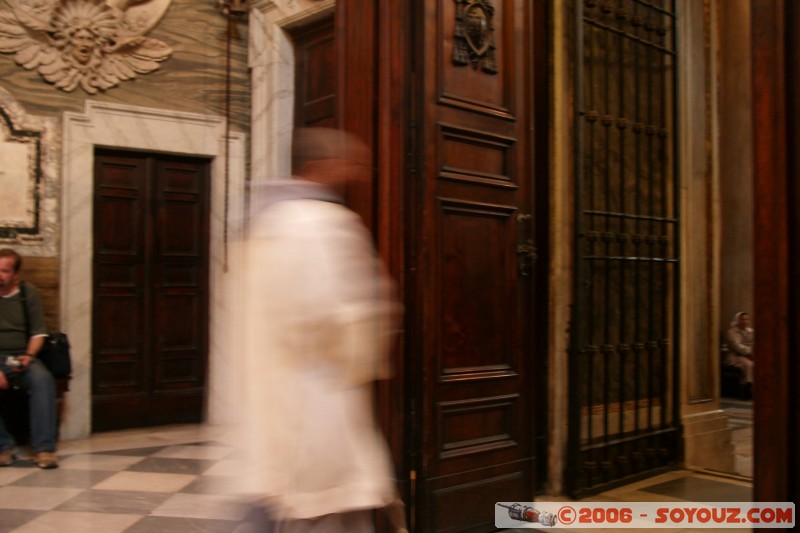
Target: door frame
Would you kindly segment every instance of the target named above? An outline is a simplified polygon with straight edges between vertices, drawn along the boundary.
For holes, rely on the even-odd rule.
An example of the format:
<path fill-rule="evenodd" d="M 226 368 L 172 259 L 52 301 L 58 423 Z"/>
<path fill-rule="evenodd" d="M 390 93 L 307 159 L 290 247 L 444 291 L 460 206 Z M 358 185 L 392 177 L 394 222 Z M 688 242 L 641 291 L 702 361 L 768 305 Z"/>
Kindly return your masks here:
<path fill-rule="evenodd" d="M 225 222 L 226 165 L 224 160 L 226 127 L 222 117 L 124 105 L 87 101 L 84 113 L 65 113 L 63 125 L 63 150 L 61 227 L 61 307 L 62 327 L 70 336 L 75 371 L 70 386 L 70 400 L 67 404 L 60 434 L 64 440 L 89 436 L 91 425 L 91 269 L 93 252 L 92 233 L 92 205 L 93 173 L 95 147 L 115 148 L 214 158 L 211 167 L 210 283 L 209 366 L 206 405 L 206 420 L 213 423 L 230 419 L 230 402 L 220 395 L 235 379 L 235 368 L 229 363 L 234 357 L 235 347 L 225 326 L 231 319 L 230 314 L 219 302 L 228 288 L 227 283 L 235 274 L 235 264 L 226 257 L 225 241 L 226 227 L 229 241 L 234 237 L 233 227 Z M 244 191 L 246 135 L 232 131 L 229 137 L 230 161 L 228 191 Z M 228 220 L 240 220 L 244 213 L 244 197 L 232 193 L 227 206 Z"/>
<path fill-rule="evenodd" d="M 374 176 L 371 187 L 360 191 L 367 194 L 347 200 L 359 213 L 373 232 L 378 251 L 395 283 L 398 296 L 406 294 L 407 203 L 408 199 L 403 177 L 416 174 L 409 151 L 413 149 L 410 110 L 410 33 L 412 29 L 411 2 L 388 2 L 356 0 L 337 0 L 335 18 L 338 81 L 340 86 L 337 113 L 341 120 L 341 127 L 360 136 L 372 148 Z M 391 450 L 400 492 L 405 501 L 410 501 L 409 469 L 409 436 L 406 429 L 410 404 L 405 368 L 405 335 L 400 333 L 391 356 L 392 379 L 377 384 L 377 415 Z"/>
<path fill-rule="evenodd" d="M 797 458 L 797 447 L 800 442 L 800 427 L 797 423 L 800 399 L 794 390 L 800 373 L 800 360 L 797 356 L 800 345 L 800 313 L 795 303 L 800 295 L 797 279 L 800 272 L 800 259 L 797 252 L 800 219 L 792 207 L 800 200 L 800 191 L 793 183 L 800 170 L 800 159 L 796 156 L 800 141 L 797 119 L 800 114 L 800 97 L 797 90 L 800 80 L 797 71 L 800 61 L 797 32 L 800 27 L 800 11 L 794 2 L 779 0 L 751 0 L 753 52 L 752 70 L 754 167 L 754 234 L 762 237 L 756 239 L 754 253 L 754 316 L 758 322 L 757 362 L 754 368 L 753 501 L 796 501 L 800 495 L 800 462 Z"/>

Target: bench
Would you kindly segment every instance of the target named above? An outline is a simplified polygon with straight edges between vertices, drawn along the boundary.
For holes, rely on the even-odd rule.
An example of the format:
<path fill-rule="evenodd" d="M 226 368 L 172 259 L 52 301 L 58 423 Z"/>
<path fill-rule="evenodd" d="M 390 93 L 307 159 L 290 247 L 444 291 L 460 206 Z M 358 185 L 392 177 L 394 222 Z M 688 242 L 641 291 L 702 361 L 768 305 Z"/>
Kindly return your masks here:
<path fill-rule="evenodd" d="M 721 383 L 721 397 L 734 398 L 738 399 L 742 397 L 741 382 L 741 371 L 739 368 L 729 365 L 722 364 L 721 369 L 720 379 Z"/>
<path fill-rule="evenodd" d="M 0 414 L 8 432 L 13 436 L 18 446 L 28 444 L 30 440 L 30 434 L 28 400 L 27 392 L 17 389 L 0 390 Z M 55 379 L 56 391 L 56 409 L 58 420 L 62 419 L 63 403 L 65 394 L 69 389 L 69 381 L 71 377 Z"/>
<path fill-rule="evenodd" d="M 741 382 L 742 373 L 741 369 L 733 365 L 729 359 L 730 355 L 729 349 L 724 339 L 724 333 L 720 353 L 720 391 L 721 397 L 734 398 L 738 399 L 742 397 L 743 392 Z"/>

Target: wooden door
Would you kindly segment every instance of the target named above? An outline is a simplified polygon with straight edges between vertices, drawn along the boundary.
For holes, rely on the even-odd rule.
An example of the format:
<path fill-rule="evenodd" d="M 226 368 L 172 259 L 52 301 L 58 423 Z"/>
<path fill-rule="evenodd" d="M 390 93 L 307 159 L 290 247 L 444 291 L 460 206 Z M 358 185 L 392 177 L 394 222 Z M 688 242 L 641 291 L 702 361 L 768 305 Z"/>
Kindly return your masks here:
<path fill-rule="evenodd" d="M 420 453 L 413 467 L 417 481 L 414 518 L 417 531 L 493 531 L 495 501 L 533 501 L 534 490 L 535 387 L 544 385 L 544 379 L 534 379 L 534 369 L 545 365 L 545 348 L 534 349 L 533 336 L 538 309 L 534 307 L 536 224 L 541 215 L 534 211 L 533 163 L 531 2 L 523 0 L 422 0 L 417 19 L 422 28 L 419 40 L 418 161 L 421 175 L 411 194 L 415 230 L 412 245 L 410 278 L 415 281 L 414 294 L 409 299 L 413 332 L 419 332 L 408 350 L 414 382 L 412 431 Z"/>
<path fill-rule="evenodd" d="M 208 296 L 209 162 L 205 160 L 148 154 L 99 151 L 95 156 L 92 342 L 92 431 L 201 421 L 205 390 L 208 337 Z"/>
<path fill-rule="evenodd" d="M 313 23 L 296 29 L 291 33 L 295 57 L 295 100 L 294 121 L 295 127 L 324 127 L 345 129 L 357 135 L 369 145 L 373 141 L 363 127 L 354 127 L 353 121 L 367 114 L 369 123 L 373 118 L 370 112 L 372 104 L 368 97 L 363 97 L 354 102 L 360 94 L 359 81 L 370 71 L 360 63 L 358 76 L 348 76 L 347 72 L 353 63 L 352 58 L 362 43 L 353 45 L 341 31 L 337 35 L 336 20 L 339 15 L 331 15 Z M 355 181 L 347 184 L 337 191 L 343 196 L 346 205 L 361 216 L 366 226 L 373 229 L 374 192 L 371 183 Z M 370 11 L 362 4 L 357 7 L 360 17 Z M 338 3 L 337 8 L 342 10 L 343 3 Z"/>
<path fill-rule="evenodd" d="M 337 84 L 336 50 L 333 17 L 329 17 L 311 25 L 303 27 L 291 33 L 295 54 L 295 105 L 294 124 L 298 127 L 338 127 L 336 90 Z"/>

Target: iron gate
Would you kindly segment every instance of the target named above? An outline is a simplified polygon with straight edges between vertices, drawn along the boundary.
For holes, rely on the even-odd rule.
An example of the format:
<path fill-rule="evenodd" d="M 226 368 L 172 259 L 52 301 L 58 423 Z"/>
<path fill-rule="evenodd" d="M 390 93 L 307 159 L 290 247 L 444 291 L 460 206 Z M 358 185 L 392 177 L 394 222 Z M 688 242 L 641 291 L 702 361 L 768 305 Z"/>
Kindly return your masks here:
<path fill-rule="evenodd" d="M 592 493 L 675 465 L 680 453 L 677 383 L 678 217 L 676 158 L 676 16 L 674 0 L 578 0 L 576 4 L 576 238 L 576 278 L 570 358 L 570 446 L 566 480 L 572 495 Z"/>

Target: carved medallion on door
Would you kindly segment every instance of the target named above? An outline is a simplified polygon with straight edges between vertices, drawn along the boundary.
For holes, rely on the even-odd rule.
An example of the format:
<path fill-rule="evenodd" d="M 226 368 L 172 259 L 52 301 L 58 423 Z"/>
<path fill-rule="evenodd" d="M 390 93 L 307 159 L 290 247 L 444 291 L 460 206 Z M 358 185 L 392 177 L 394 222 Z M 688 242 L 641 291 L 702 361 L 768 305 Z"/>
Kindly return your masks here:
<path fill-rule="evenodd" d="M 491 0 L 456 0 L 456 20 L 454 36 L 455 40 L 453 54 L 453 64 L 461 66 L 472 64 L 475 69 L 480 65 L 483 71 L 493 74 L 498 72 L 495 55 L 494 20 L 495 9 Z"/>

